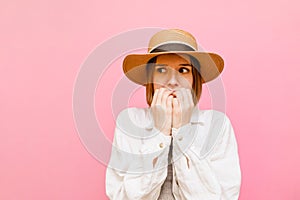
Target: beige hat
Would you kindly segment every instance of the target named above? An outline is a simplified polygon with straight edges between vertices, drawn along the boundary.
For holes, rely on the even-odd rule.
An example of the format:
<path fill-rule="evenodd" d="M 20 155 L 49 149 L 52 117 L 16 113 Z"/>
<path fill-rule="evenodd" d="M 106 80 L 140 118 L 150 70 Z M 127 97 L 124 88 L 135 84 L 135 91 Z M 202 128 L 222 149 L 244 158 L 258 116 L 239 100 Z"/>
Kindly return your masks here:
<path fill-rule="evenodd" d="M 131 54 L 126 56 L 123 62 L 123 70 L 126 76 L 132 81 L 138 84 L 142 85 L 146 85 L 147 81 L 147 73 L 146 66 L 148 61 L 152 58 L 159 55 L 164 54 L 174 53 L 179 54 L 187 54 L 192 56 L 198 60 L 200 64 L 200 73 L 203 79 L 203 82 L 208 82 L 212 80 L 218 76 L 222 71 L 224 67 L 224 62 L 222 58 L 218 55 L 214 53 L 202 52 L 198 51 L 198 48 L 196 40 L 191 34 L 185 31 L 177 29 L 169 29 L 160 31 L 154 35 L 152 37 L 149 42 L 148 49 L 148 53 L 144 54 Z"/>

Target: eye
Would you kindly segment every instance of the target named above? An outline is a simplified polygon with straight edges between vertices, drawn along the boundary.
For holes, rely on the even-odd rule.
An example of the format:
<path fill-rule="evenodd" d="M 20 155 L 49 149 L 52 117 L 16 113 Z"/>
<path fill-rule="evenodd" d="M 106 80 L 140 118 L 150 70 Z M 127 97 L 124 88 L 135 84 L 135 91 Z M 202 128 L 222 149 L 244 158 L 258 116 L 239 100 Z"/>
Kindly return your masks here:
<path fill-rule="evenodd" d="M 167 71 L 166 67 L 156 67 L 156 71 L 159 73 L 166 73 Z"/>
<path fill-rule="evenodd" d="M 190 69 L 189 69 L 185 67 L 181 67 L 180 69 L 179 67 L 179 71 L 178 69 L 179 73 L 181 73 L 185 74 L 190 72 Z"/>

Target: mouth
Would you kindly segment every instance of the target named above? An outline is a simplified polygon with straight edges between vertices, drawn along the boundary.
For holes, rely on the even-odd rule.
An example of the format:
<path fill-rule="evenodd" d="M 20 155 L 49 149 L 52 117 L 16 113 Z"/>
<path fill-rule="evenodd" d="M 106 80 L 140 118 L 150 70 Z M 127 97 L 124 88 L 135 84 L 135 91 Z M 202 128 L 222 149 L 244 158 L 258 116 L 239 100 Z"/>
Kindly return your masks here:
<path fill-rule="evenodd" d="M 171 93 L 169 96 L 173 96 L 175 99 L 177 97 L 176 92 L 177 91 L 176 88 L 172 88 L 164 87 L 167 89 L 172 92 Z"/>
<path fill-rule="evenodd" d="M 172 96 L 175 98 L 177 97 L 175 93 L 175 90 L 170 90 L 173 92 L 169 95 Z"/>

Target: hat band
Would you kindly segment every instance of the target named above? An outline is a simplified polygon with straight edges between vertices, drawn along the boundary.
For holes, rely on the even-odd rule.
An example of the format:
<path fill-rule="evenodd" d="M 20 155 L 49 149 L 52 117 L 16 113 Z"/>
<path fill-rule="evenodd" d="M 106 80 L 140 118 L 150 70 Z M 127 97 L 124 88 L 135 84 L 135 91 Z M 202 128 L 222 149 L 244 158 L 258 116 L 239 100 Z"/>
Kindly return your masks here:
<path fill-rule="evenodd" d="M 158 44 L 160 45 L 155 46 L 149 50 L 149 53 L 160 52 L 177 51 L 196 51 L 196 49 L 192 46 L 186 43 L 181 42 L 177 41 L 169 41 L 167 42 Z"/>

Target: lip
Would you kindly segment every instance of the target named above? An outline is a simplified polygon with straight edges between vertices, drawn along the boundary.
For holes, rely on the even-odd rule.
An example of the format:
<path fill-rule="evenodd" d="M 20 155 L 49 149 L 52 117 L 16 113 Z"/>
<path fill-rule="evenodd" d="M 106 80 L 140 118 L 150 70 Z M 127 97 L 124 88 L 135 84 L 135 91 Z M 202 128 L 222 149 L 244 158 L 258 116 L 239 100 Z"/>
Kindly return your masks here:
<path fill-rule="evenodd" d="M 175 92 L 176 90 L 176 88 L 173 88 L 163 87 L 169 90 L 170 91 Z"/>
<path fill-rule="evenodd" d="M 171 93 L 170 95 L 171 95 L 176 98 L 176 94 L 174 93 L 178 90 L 166 87 L 162 87 L 164 88 L 172 92 Z"/>
<path fill-rule="evenodd" d="M 170 90 L 171 92 L 170 96 L 173 96 L 175 99 L 177 97 L 175 93 L 177 91 L 175 90 Z"/>

